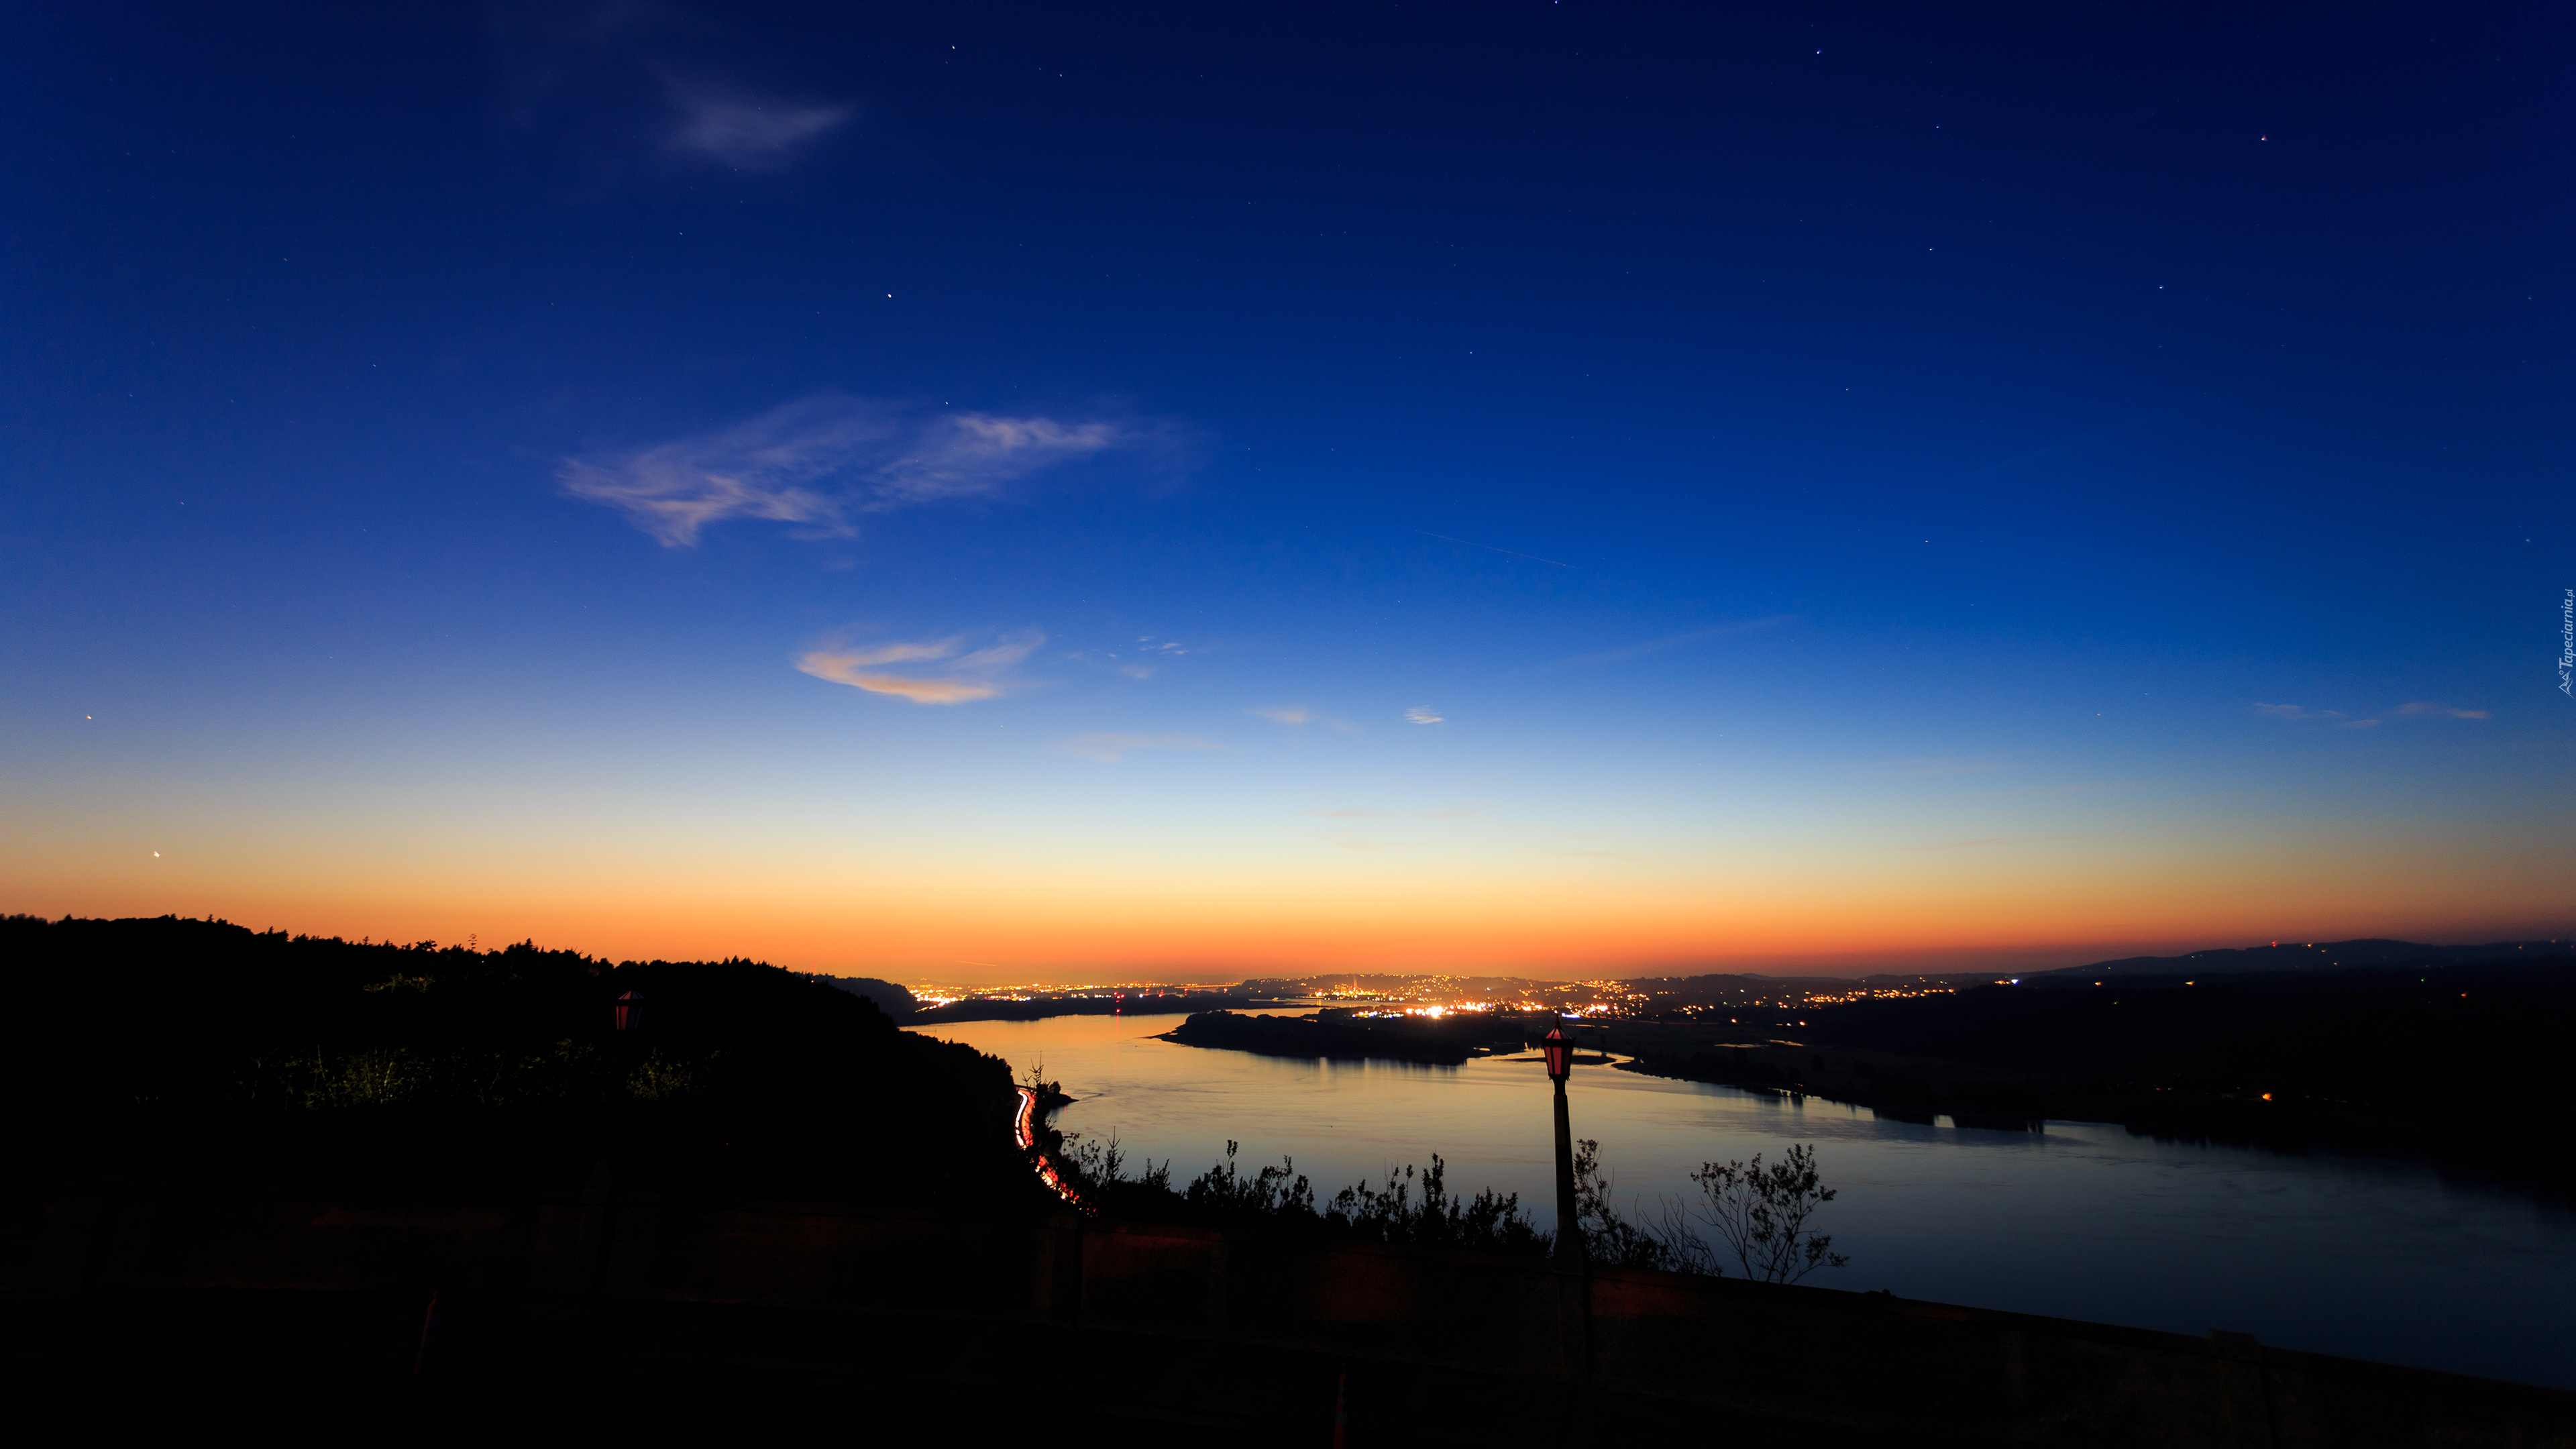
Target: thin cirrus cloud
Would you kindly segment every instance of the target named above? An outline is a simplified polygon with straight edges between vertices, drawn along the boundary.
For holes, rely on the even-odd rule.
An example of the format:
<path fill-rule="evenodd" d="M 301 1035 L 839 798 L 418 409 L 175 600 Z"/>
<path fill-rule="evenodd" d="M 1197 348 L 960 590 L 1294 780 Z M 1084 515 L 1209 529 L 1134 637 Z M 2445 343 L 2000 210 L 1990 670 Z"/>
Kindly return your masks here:
<path fill-rule="evenodd" d="M 870 692 L 901 697 L 922 705 L 956 705 L 997 697 L 1014 687 L 1007 673 L 1046 641 L 1043 632 L 1027 631 L 981 649 L 961 650 L 961 639 L 859 645 L 827 641 L 798 657 L 795 667 L 811 676 Z M 925 665 L 933 667 L 892 670 L 885 666 Z"/>
<path fill-rule="evenodd" d="M 1172 640 L 1158 640 L 1153 636 L 1143 636 L 1137 640 L 1137 652 L 1159 660 L 1199 652 Z M 1153 677 L 1156 667 L 1131 659 L 1123 659 L 1116 651 L 1106 654 L 1108 668 L 1134 679 L 1143 680 Z M 1068 657 L 1083 658 L 1087 656 L 1077 655 Z"/>
<path fill-rule="evenodd" d="M 2378 725 L 2378 720 L 2355 720 L 2341 711 L 2311 709 L 2300 705 L 2256 702 L 2251 706 L 2256 714 L 2281 720 L 2322 722 L 2350 728 L 2364 728 Z"/>
<path fill-rule="evenodd" d="M 1287 726 L 1297 727 L 1310 723 L 1318 723 L 1341 734 L 1350 735 L 1363 732 L 1359 727 L 1343 720 L 1318 715 L 1305 706 L 1262 706 L 1249 708 L 1246 712 Z"/>
<path fill-rule="evenodd" d="M 1060 741 L 1056 748 L 1066 754 L 1103 763 L 1115 763 L 1130 753 L 1144 751 L 1205 751 L 1221 748 L 1212 742 L 1188 734 L 1150 734 L 1088 733 Z"/>
<path fill-rule="evenodd" d="M 2319 723 L 2338 728 L 2355 729 L 2377 728 L 2384 722 L 2382 718 L 2355 718 L 2341 711 L 2308 708 L 2299 705 L 2256 702 L 2251 706 L 2254 712 L 2265 717 L 2290 721 Z M 2489 711 L 2468 709 L 2427 701 L 2409 701 L 2384 712 L 2388 718 L 2440 718 L 2483 721 L 2493 718 Z"/>
<path fill-rule="evenodd" d="M 985 494 L 1056 465 L 1130 445 L 1135 435 L 1116 423 L 909 409 L 883 401 L 826 394 L 792 402 L 730 427 L 615 454 L 565 460 L 557 474 L 565 494 L 615 509 L 668 548 L 693 547 L 708 527 L 737 517 L 805 526 L 811 536 L 847 536 L 857 515 Z"/>
<path fill-rule="evenodd" d="M 1415 706 L 1404 711 L 1404 717 L 1408 722 L 1420 725 L 1429 725 L 1445 722 L 1445 717 L 1428 706 Z"/>
<path fill-rule="evenodd" d="M 541 137 L 603 184 L 668 178 L 666 162 L 720 165 L 737 172 L 776 173 L 792 169 L 860 117 L 854 102 L 797 95 L 759 78 L 780 70 L 779 46 L 741 28 L 734 19 L 651 0 L 525 0 L 488 9 L 488 34 L 499 69 L 505 113 L 512 128 Z"/>
<path fill-rule="evenodd" d="M 666 148 L 679 155 L 710 159 L 740 171 L 775 172 L 792 168 L 809 147 L 850 121 L 856 109 L 846 104 L 807 104 L 720 90 L 664 75 L 675 113 L 675 123 L 665 139 Z"/>

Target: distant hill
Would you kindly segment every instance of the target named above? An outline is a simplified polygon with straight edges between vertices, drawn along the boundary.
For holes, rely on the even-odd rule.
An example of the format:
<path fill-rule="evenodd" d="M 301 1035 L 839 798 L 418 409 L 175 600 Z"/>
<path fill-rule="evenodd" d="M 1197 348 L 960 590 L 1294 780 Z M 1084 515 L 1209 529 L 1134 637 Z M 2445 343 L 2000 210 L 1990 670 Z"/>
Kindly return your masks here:
<path fill-rule="evenodd" d="M 920 1007 L 917 998 L 904 986 L 877 978 L 841 977 L 814 973 L 807 979 L 868 999 L 890 1018 L 898 1022 L 909 1020 Z"/>
<path fill-rule="evenodd" d="M 2495 963 L 2576 957 L 2576 941 L 2532 941 L 2443 946 L 2384 939 L 2364 939 L 2338 942 L 2281 942 L 2243 948 L 2211 949 L 2177 956 L 2125 958 L 2022 975 L 2024 979 L 2126 976 L 2181 976 L 2297 972 Z"/>

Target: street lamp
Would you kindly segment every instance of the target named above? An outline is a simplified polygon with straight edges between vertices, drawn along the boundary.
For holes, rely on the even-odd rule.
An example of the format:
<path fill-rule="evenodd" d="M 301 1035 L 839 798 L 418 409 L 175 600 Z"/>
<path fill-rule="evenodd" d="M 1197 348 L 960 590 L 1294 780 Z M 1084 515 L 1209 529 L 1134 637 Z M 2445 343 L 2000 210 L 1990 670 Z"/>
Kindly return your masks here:
<path fill-rule="evenodd" d="M 1583 1255 L 1566 1084 L 1570 1072 L 1575 1044 L 1558 1028 L 1552 1028 L 1541 1042 L 1547 1073 L 1554 1085 L 1554 1107 L 1557 1226 L 1556 1256 L 1561 1263 L 1580 1264 Z"/>
<path fill-rule="evenodd" d="M 629 990 L 617 998 L 614 1007 L 614 1029 L 620 1031 L 636 1029 L 640 1024 L 641 1005 L 643 998 L 639 992 Z"/>

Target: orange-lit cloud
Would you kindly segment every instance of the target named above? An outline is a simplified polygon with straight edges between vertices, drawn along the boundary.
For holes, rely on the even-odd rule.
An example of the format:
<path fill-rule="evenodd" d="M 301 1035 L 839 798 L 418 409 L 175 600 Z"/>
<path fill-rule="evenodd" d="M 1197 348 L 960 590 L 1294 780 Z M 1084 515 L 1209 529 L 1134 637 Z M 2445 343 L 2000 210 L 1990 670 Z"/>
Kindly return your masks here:
<path fill-rule="evenodd" d="M 922 642 L 899 642 L 867 646 L 817 647 L 799 657 L 795 667 L 808 675 L 872 692 L 900 696 L 919 704 L 950 705 L 992 698 L 1004 692 L 1003 672 L 1025 660 L 1046 638 L 1032 630 L 995 646 L 959 654 L 957 639 Z M 935 673 L 897 675 L 876 671 L 876 667 L 890 663 L 944 661 Z"/>

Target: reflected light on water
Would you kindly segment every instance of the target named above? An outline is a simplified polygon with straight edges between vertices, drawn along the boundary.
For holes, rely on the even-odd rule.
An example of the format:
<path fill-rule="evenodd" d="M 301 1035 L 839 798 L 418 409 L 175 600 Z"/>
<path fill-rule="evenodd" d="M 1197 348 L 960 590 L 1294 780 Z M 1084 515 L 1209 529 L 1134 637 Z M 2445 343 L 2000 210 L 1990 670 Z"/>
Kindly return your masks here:
<path fill-rule="evenodd" d="M 1585 1065 L 1571 1082 L 1577 1135 L 1597 1139 L 1621 1204 L 1632 1211 L 1687 1195 L 1694 1167 L 1815 1142 L 1827 1185 L 1840 1192 L 1817 1221 L 1853 1265 L 1813 1280 L 1825 1286 L 2189 1333 L 2237 1328 L 2277 1345 L 2576 1389 L 2576 1213 L 2501 1192 L 2443 1183 L 2428 1167 L 2155 1141 L 2110 1125 L 2049 1123 L 2043 1133 L 1900 1121 L 1820 1099 L 1793 1100 Z M 1322 1194 L 1442 1154 L 1454 1189 L 1515 1191 L 1533 1218 L 1547 1218 L 1552 1189 L 1550 1092 L 1533 1058 L 1483 1058 L 1459 1067 L 1268 1058 L 1156 1040 L 1183 1018 L 1160 1015 L 945 1024 L 915 1029 L 999 1055 L 1023 1071 L 1039 1059 L 1075 1100 L 1056 1120 L 1067 1131 L 1120 1142 L 1130 1161 L 1170 1161 L 1177 1185 L 1222 1160 L 1226 1140 L 1240 1140 L 1247 1165 L 1291 1157 Z"/>

